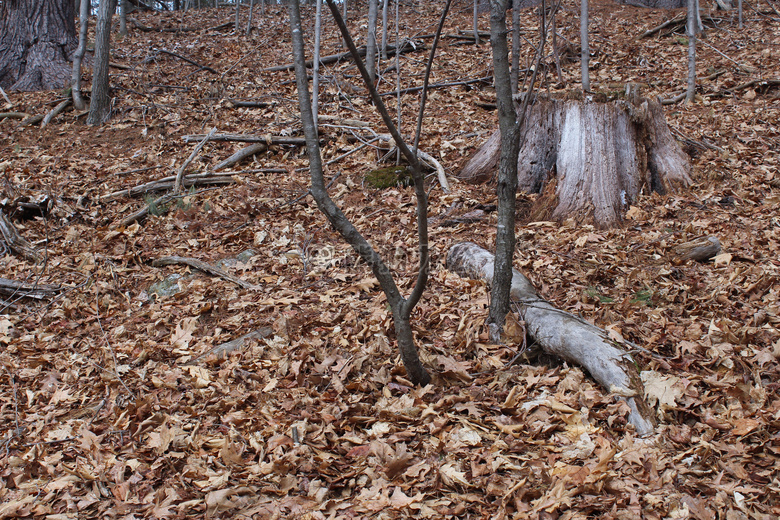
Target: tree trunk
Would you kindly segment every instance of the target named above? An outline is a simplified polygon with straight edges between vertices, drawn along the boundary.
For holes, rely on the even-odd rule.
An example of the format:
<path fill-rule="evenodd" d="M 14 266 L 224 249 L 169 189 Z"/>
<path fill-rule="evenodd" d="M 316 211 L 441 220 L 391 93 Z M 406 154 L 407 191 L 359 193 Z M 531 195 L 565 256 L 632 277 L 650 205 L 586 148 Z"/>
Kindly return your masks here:
<path fill-rule="evenodd" d="M 88 21 L 91 4 L 91 0 L 81 0 L 79 17 L 80 25 L 78 47 L 75 52 L 73 61 L 71 85 L 73 102 L 76 109 L 80 111 L 86 109 L 86 103 L 83 98 L 81 92 L 81 73 L 83 58 L 85 54 L 87 43 Z"/>
<path fill-rule="evenodd" d="M 511 297 L 519 309 L 520 319 L 524 320 L 528 333 L 547 353 L 583 367 L 598 382 L 608 391 L 625 400 L 630 409 L 629 422 L 634 425 L 638 434 L 644 436 L 652 433 L 655 425 L 652 410 L 644 401 L 644 388 L 635 363 L 629 354 L 616 346 L 616 342 L 609 338 L 605 331 L 571 314 L 554 307 L 538 295 L 529 280 L 514 268 L 511 283 Z M 491 254 L 476 244 L 464 241 L 451 247 L 447 257 L 447 268 L 461 276 L 479 279 L 488 283 L 493 279 L 494 260 Z"/>
<path fill-rule="evenodd" d="M 70 58 L 77 45 L 74 4 L 73 0 L 17 0 L 0 2 L 0 87 L 12 90 L 28 91 L 61 89 L 69 84 L 72 70 L 70 62 Z"/>
<path fill-rule="evenodd" d="M 581 14 L 580 25 L 581 47 L 581 75 L 583 92 L 590 92 L 589 67 L 589 53 L 590 55 L 588 32 L 589 19 L 588 6 L 588 0 L 581 0 Z"/>
<path fill-rule="evenodd" d="M 688 69 L 686 99 L 686 103 L 694 102 L 696 81 L 695 75 L 696 51 L 696 0 L 688 0 L 687 9 L 686 31 L 688 38 L 688 62 L 687 60 Z"/>
<path fill-rule="evenodd" d="M 89 112 L 86 123 L 90 125 L 99 125 L 107 121 L 110 117 L 111 111 L 109 89 L 110 30 L 113 11 L 112 2 L 103 0 L 99 5 L 96 25 L 95 48 L 95 55 L 93 72 L 92 93 Z"/>
<path fill-rule="evenodd" d="M 378 14 L 378 0 L 368 0 L 368 26 L 366 46 L 366 67 L 371 78 L 372 83 L 376 84 L 377 44 L 377 39 L 376 34 Z"/>
<path fill-rule="evenodd" d="M 562 220 L 572 217 L 580 221 L 591 219 L 598 227 L 610 227 L 620 224 L 624 212 L 642 192 L 656 191 L 662 193 L 691 184 L 689 160 L 676 143 L 665 121 L 662 108 L 658 102 L 643 98 L 634 92 L 629 92 L 628 99 L 592 101 L 540 98 L 531 109 L 524 129 L 525 138 L 518 156 L 518 187 L 526 192 L 543 194 L 537 199 L 534 220 Z M 458 174 L 459 178 L 473 182 L 484 182 L 494 175 L 498 159 L 500 136 L 497 130 Z"/>

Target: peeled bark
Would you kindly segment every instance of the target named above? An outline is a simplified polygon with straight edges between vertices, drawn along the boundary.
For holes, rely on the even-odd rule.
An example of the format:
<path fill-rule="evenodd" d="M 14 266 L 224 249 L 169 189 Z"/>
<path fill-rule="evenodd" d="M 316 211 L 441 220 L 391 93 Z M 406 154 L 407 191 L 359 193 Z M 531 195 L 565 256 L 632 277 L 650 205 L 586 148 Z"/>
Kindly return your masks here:
<path fill-rule="evenodd" d="M 29 91 L 61 89 L 69 84 L 71 69 L 69 60 L 77 45 L 74 4 L 72 0 L 17 0 L 13 2 L 0 2 L 0 86 L 9 90 Z"/>
<path fill-rule="evenodd" d="M 518 156 L 518 188 L 526 192 L 543 194 L 538 200 L 536 218 L 559 220 L 573 217 L 579 220 L 591 220 L 601 228 L 620 224 L 625 210 L 644 192 L 656 191 L 662 193 L 691 184 L 689 160 L 676 143 L 666 123 L 661 105 L 656 101 L 639 97 L 629 90 L 627 98 L 607 102 L 540 98 L 531 109 L 524 127 L 525 137 Z M 497 130 L 472 158 L 458 175 L 461 179 L 477 183 L 491 179 L 495 175 L 500 138 Z"/>
<path fill-rule="evenodd" d="M 608 391 L 625 400 L 630 409 L 629 422 L 633 424 L 638 434 L 643 436 L 653 433 L 655 422 L 652 409 L 644 402 L 644 388 L 636 366 L 630 355 L 619 347 L 610 339 L 605 331 L 571 314 L 556 308 L 539 296 L 530 281 L 518 271 L 513 269 L 510 293 L 513 302 L 517 304 L 520 319 L 525 321 L 526 330 L 545 352 L 582 367 Z M 494 264 L 493 255 L 476 244 L 464 241 L 451 247 L 447 259 L 447 268 L 461 276 L 478 279 L 490 283 L 493 278 Z"/>

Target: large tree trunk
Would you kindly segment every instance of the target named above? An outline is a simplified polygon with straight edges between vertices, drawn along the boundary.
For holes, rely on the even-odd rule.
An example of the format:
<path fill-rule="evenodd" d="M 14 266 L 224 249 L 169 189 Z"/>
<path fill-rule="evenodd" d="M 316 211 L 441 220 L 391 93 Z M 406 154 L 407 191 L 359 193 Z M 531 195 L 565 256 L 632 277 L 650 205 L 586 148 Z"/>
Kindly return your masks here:
<path fill-rule="evenodd" d="M 71 73 L 71 66 L 69 60 L 77 45 L 74 4 L 73 0 L 8 0 L 0 3 L 0 87 L 15 90 L 27 91 L 61 89 L 69 84 Z"/>
<path fill-rule="evenodd" d="M 530 281 L 518 271 L 513 269 L 510 294 L 519 311 L 520 319 L 524 320 L 528 333 L 541 347 L 545 352 L 582 367 L 609 392 L 625 400 L 629 408 L 629 422 L 633 424 L 638 434 L 644 436 L 653 433 L 655 425 L 654 413 L 644 400 L 644 388 L 636 364 L 628 353 L 617 346 L 605 331 L 567 312 L 557 309 L 538 295 Z M 451 247 L 447 257 L 447 268 L 461 276 L 478 279 L 490 283 L 495 268 L 493 255 L 476 244 L 469 242 L 462 242 Z"/>
<path fill-rule="evenodd" d="M 526 192 L 543 194 L 537 202 L 534 218 L 560 220 L 573 217 L 579 220 L 590 219 L 601 228 L 620 224 L 625 210 L 644 192 L 656 191 L 664 193 L 676 187 L 690 184 L 690 162 L 675 141 L 666 123 L 660 103 L 630 93 L 626 98 L 608 102 L 540 98 L 532 108 L 524 128 L 526 135 L 518 157 L 518 187 Z M 488 181 L 494 176 L 498 158 L 500 135 L 498 130 L 475 154 L 458 175 L 462 179 L 476 183 Z"/>

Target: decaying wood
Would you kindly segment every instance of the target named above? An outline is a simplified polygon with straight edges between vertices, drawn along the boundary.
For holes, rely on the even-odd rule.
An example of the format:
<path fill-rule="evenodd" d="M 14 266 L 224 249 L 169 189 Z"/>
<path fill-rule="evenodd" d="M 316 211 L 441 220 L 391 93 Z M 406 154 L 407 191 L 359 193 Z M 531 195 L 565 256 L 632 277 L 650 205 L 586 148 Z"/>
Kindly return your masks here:
<path fill-rule="evenodd" d="M 152 260 L 151 265 L 155 267 L 159 267 L 169 265 L 184 264 L 205 272 L 232 282 L 241 287 L 247 289 L 254 289 L 259 287 L 246 281 L 223 270 L 207 263 L 194 258 L 175 256 L 167 256 Z"/>
<path fill-rule="evenodd" d="M 711 236 L 707 237 L 701 237 L 676 246 L 672 249 L 673 259 L 673 263 L 682 263 L 689 260 L 702 261 L 708 260 L 719 254 L 721 249 L 721 244 L 717 237 Z"/>
<path fill-rule="evenodd" d="M 262 142 L 268 145 L 288 145 L 301 146 L 305 145 L 305 138 L 288 137 L 267 135 L 239 134 L 215 134 L 209 139 L 212 141 L 228 141 L 239 142 L 258 143 Z M 200 141 L 204 138 L 206 134 L 192 134 L 181 137 L 186 142 Z"/>
<path fill-rule="evenodd" d="M 50 298 L 63 289 L 61 286 L 42 284 L 32 284 L 8 279 L 4 278 L 0 278 L 0 294 L 7 296 L 23 296 L 29 298 L 41 300 Z"/>
<path fill-rule="evenodd" d="M 396 51 L 401 54 L 417 51 L 425 50 L 427 47 L 421 43 L 410 40 L 403 40 L 400 45 L 387 45 L 387 52 L 388 56 L 395 56 Z M 349 50 L 341 53 L 325 56 L 320 58 L 320 63 L 324 65 L 338 62 L 344 60 L 352 60 L 352 56 Z M 262 69 L 261 72 L 274 72 L 294 70 L 294 63 L 287 63 L 289 64 L 280 65 Z M 362 46 L 357 49 L 360 56 L 366 56 L 366 46 Z M 313 67 L 313 61 L 309 59 L 306 63 L 307 68 Z"/>
<path fill-rule="evenodd" d="M 642 192 L 657 191 L 663 193 L 691 184 L 690 161 L 677 144 L 667 125 L 660 103 L 630 93 L 625 98 L 612 101 L 591 101 L 576 99 L 555 99 L 540 96 L 530 110 L 523 128 L 525 136 L 518 158 L 518 190 L 542 194 L 537 203 L 537 220 L 562 220 L 573 216 L 579 220 L 592 219 L 599 227 L 609 227 L 621 223 L 624 211 Z M 474 183 L 484 182 L 492 178 L 497 168 L 500 144 L 500 134 L 498 129 L 473 156 L 456 177 Z"/>
<path fill-rule="evenodd" d="M 653 412 L 644 400 L 644 387 L 632 357 L 611 340 L 605 331 L 567 312 L 559 310 L 540 297 L 529 280 L 517 270 L 513 270 L 510 297 L 517 305 L 521 320 L 525 321 L 526 330 L 545 352 L 582 367 L 608 391 L 625 400 L 630 409 L 629 420 L 634 426 L 638 434 L 644 436 L 653 433 L 655 421 Z M 478 279 L 489 283 L 493 279 L 494 261 L 493 255 L 476 244 L 464 241 L 451 247 L 447 257 L 447 268 L 461 276 Z"/>
<path fill-rule="evenodd" d="M 18 233 L 18 231 L 11 221 L 0 211 L 0 238 L 3 244 L 14 253 L 34 263 L 39 263 L 42 259 L 41 254 L 25 239 Z"/>
<path fill-rule="evenodd" d="M 240 150 L 221 162 L 214 166 L 213 171 L 217 171 L 234 165 L 246 158 L 258 153 L 266 151 L 268 147 L 266 143 L 254 143 Z"/>
<path fill-rule="evenodd" d="M 197 364 L 206 359 L 212 356 L 222 357 L 226 357 L 229 353 L 242 347 L 247 340 L 254 339 L 263 339 L 271 335 L 274 331 L 269 327 L 264 327 L 229 341 L 216 346 L 210 349 L 206 352 L 191 360 L 184 364 L 185 366 Z"/>

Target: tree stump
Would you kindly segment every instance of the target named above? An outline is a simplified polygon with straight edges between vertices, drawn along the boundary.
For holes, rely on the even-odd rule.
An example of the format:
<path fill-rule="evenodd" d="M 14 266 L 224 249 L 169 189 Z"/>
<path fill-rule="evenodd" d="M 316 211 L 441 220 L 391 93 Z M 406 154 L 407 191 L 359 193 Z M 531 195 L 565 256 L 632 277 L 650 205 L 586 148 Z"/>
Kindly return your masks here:
<path fill-rule="evenodd" d="M 530 109 L 523 129 L 524 138 L 518 157 L 518 189 L 531 193 L 540 193 L 534 212 L 536 220 L 563 220 L 572 216 L 580 221 L 591 220 L 599 227 L 612 227 L 620 224 L 626 209 L 644 192 L 656 191 L 662 193 L 691 184 L 690 161 L 677 144 L 668 127 L 660 103 L 640 96 L 629 86 L 626 94 L 610 100 L 602 93 L 584 99 L 557 99 L 540 96 Z M 496 171 L 499 156 L 500 134 L 497 130 L 474 155 L 457 176 L 464 180 L 477 183 L 489 181 Z"/>

